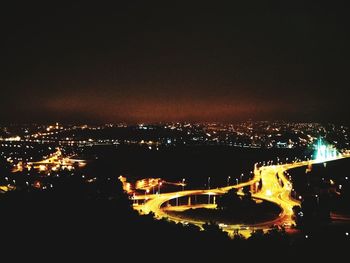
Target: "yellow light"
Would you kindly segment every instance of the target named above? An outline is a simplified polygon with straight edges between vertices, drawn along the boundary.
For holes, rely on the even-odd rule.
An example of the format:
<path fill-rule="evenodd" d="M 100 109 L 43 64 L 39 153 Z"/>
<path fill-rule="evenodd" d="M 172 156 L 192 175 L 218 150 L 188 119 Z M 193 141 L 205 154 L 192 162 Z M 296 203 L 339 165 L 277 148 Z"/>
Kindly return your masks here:
<path fill-rule="evenodd" d="M 44 165 L 40 165 L 39 168 L 40 171 L 46 171 L 47 169 L 48 168 Z"/>
<path fill-rule="evenodd" d="M 259 167 L 255 164 L 254 173 L 254 177 L 252 180 L 231 187 L 239 189 L 238 194 L 243 195 L 242 190 L 244 186 L 251 186 L 258 185 L 262 186 L 262 191 L 252 194 L 253 198 L 261 200 L 265 200 L 279 205 L 283 212 L 278 216 L 280 216 L 278 225 L 291 226 L 295 223 L 292 218 L 293 212 L 292 208 L 295 206 L 299 206 L 303 198 L 299 195 L 296 200 L 291 197 L 292 185 L 284 175 L 285 172 L 290 169 L 307 165 L 309 162 L 298 160 L 287 164 L 279 165 L 267 165 L 263 167 Z M 146 193 L 149 193 L 149 188 L 153 186 L 154 181 L 151 177 L 144 189 L 145 191 L 145 195 L 138 199 L 148 200 L 141 205 L 133 207 L 141 213 L 146 214 L 152 211 L 155 215 L 155 218 L 160 219 L 168 216 L 165 211 L 169 208 L 161 209 L 167 207 L 171 207 L 170 200 L 178 197 L 198 195 L 220 195 L 232 188 L 230 187 L 225 187 L 208 190 L 189 190 L 185 192 L 181 191 L 148 196 Z M 199 220 L 195 220 L 189 219 L 187 222 L 200 226 L 206 222 Z M 170 220 L 177 222 L 183 222 L 183 218 L 179 218 L 175 216 L 171 216 Z M 245 229 L 243 235 L 250 236 L 248 232 L 249 228 L 244 224 L 240 229 Z M 205 207 L 214 209 L 216 206 L 215 202 L 206 204 Z M 283 188 L 275 173 L 278 172 L 280 177 L 284 184 Z M 261 226 L 266 230 L 270 228 L 270 223 Z M 159 179 L 157 182 L 159 191 L 162 183 Z M 232 233 L 232 227 L 238 227 L 235 225 L 228 225 Z M 171 184 L 180 185 L 181 181 L 178 183 L 165 182 Z M 192 208 L 190 203 L 185 209 Z M 259 183 L 260 179 L 263 183 Z M 230 232 L 226 228 L 225 231 Z"/>

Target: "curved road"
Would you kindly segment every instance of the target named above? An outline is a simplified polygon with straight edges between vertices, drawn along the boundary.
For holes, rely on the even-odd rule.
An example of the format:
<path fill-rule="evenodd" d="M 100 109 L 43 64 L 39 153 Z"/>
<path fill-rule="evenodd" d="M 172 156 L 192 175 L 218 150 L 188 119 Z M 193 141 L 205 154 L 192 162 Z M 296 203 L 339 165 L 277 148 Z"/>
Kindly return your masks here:
<path fill-rule="evenodd" d="M 145 204 L 134 207 L 142 214 L 154 213 L 156 218 L 167 218 L 175 222 L 187 222 L 201 227 L 205 222 L 197 220 L 188 220 L 167 214 L 166 209 L 162 209 L 162 205 L 170 200 L 180 197 L 195 195 L 218 195 L 223 194 L 234 188 L 238 189 L 247 186 L 252 186 L 262 180 L 262 188 L 257 192 L 252 194 L 252 198 L 262 199 L 276 204 L 283 210 L 276 219 L 252 225 L 240 224 L 235 224 L 229 225 L 219 224 L 223 230 L 231 234 L 236 230 L 240 230 L 240 233 L 246 236 L 250 235 L 250 229 L 269 229 L 274 225 L 289 227 L 295 223 L 292 217 L 293 213 L 292 206 L 299 206 L 300 202 L 291 197 L 292 185 L 284 175 L 287 170 L 308 165 L 326 162 L 340 159 L 350 157 L 349 155 L 340 155 L 338 157 L 320 161 L 312 160 L 279 165 L 263 166 L 258 168 L 255 166 L 253 179 L 247 182 L 239 184 L 220 188 L 201 190 L 190 190 L 159 194 L 155 195 L 140 195 L 134 196 L 134 200 L 145 200 Z M 194 208 L 203 206 L 187 206 L 187 208 Z M 211 204 L 208 208 L 215 208 L 215 205 Z"/>

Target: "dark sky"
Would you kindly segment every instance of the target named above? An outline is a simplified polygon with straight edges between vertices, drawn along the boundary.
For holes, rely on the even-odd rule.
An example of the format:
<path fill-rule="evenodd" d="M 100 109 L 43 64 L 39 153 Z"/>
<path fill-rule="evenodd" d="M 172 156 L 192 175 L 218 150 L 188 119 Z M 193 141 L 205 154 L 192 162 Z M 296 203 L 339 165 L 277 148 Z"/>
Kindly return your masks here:
<path fill-rule="evenodd" d="M 242 1 L 246 4 L 219 4 L 214 1 L 209 6 L 198 1 L 194 4 L 165 1 L 161 4 L 150 1 L 115 1 L 113 6 L 98 1 L 94 4 L 82 3 L 65 5 L 61 2 L 51 1 L 40 3 L 29 1 L 22 3 L 14 1 L 1 7 L 1 63 L 0 82 L 1 88 L 0 121 L 18 121 L 113 122 L 124 121 L 129 122 L 184 121 L 232 121 L 248 119 L 284 119 L 289 120 L 349 122 L 349 74 L 350 48 L 348 10 L 336 1 L 328 1 L 327 6 L 315 1 Z"/>

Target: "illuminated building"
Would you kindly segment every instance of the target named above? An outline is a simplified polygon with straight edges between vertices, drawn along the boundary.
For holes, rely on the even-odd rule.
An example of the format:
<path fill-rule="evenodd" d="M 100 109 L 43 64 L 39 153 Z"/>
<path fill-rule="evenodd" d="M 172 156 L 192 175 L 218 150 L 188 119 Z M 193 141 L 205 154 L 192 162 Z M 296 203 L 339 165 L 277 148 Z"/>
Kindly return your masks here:
<path fill-rule="evenodd" d="M 317 142 L 315 153 L 315 160 L 317 161 L 321 161 L 329 159 L 336 158 L 338 155 L 338 153 L 334 146 L 324 144 L 321 138 L 319 138 Z"/>

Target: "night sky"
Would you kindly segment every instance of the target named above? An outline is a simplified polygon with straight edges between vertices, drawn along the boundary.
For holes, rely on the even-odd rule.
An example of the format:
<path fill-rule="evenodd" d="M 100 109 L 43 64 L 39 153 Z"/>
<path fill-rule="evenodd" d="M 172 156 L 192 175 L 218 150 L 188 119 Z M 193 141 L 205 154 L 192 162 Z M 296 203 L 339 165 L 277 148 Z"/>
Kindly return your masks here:
<path fill-rule="evenodd" d="M 214 0 L 210 6 L 199 1 L 195 4 L 164 1 L 156 4 L 151 1 L 115 1 L 113 6 L 98 1 L 94 4 L 82 3 L 65 5 L 61 2 L 51 1 L 36 4 L 31 1 L 3 4 L 0 10 L 1 30 L 1 60 L 0 84 L 1 88 L 0 121 L 11 122 L 121 122 L 196 121 L 221 121 L 230 122 L 249 119 L 260 120 L 281 119 L 299 121 L 316 121 L 349 122 L 349 75 L 350 47 L 348 9 L 330 0 L 326 6 L 313 1 L 247 1 L 243 4 L 220 5 Z"/>

